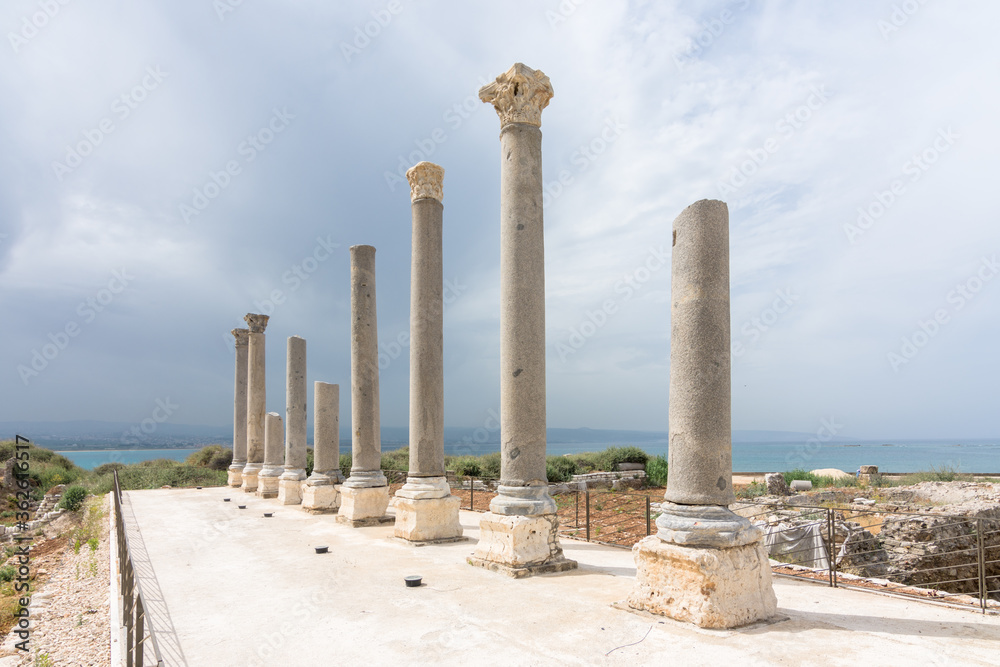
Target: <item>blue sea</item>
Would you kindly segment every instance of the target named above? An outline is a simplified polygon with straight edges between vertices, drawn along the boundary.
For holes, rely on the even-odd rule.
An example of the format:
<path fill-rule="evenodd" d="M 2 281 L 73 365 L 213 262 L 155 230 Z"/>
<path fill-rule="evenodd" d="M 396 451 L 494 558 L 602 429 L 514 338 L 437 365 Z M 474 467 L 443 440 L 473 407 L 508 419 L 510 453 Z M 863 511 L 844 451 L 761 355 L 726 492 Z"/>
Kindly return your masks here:
<path fill-rule="evenodd" d="M 801 469 L 836 468 L 852 473 L 862 465 L 877 465 L 883 472 L 915 472 L 946 468 L 969 473 L 984 473 L 1000 475 L 1000 440 L 886 440 L 882 441 L 853 441 L 818 443 L 774 442 L 737 442 L 733 444 L 733 471 L 738 472 L 762 472 Z M 59 452 L 87 470 L 109 462 L 129 464 L 157 458 L 167 458 L 182 461 L 199 448 L 181 449 L 66 451 Z M 548 455 L 560 455 L 602 450 L 608 447 L 634 444 L 653 456 L 667 454 L 667 442 L 663 440 L 639 443 L 617 442 L 568 443 L 548 443 L 547 448 Z M 473 446 L 445 445 L 446 453 L 480 455 L 499 450 L 499 444 Z"/>

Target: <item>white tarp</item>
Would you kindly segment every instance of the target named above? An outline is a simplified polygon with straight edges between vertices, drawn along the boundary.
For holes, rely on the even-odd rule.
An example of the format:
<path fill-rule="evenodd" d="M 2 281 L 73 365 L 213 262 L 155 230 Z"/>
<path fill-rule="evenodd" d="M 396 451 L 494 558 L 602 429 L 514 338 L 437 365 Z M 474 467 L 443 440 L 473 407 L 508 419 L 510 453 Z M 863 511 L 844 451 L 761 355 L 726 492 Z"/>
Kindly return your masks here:
<path fill-rule="evenodd" d="M 823 521 L 797 526 L 782 523 L 766 526 L 765 545 L 771 558 L 778 561 L 827 571 L 830 567 L 829 555 L 821 533 L 826 525 Z"/>

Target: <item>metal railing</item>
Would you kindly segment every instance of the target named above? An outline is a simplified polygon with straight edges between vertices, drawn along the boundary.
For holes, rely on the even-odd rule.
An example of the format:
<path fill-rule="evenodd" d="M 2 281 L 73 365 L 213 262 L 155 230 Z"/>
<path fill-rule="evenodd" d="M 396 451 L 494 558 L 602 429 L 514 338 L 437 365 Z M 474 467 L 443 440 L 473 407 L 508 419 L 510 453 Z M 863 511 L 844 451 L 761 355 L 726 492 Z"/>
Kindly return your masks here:
<path fill-rule="evenodd" d="M 776 574 L 834 586 L 891 593 L 928 601 L 979 607 L 984 612 L 997 613 L 996 600 L 1000 600 L 1000 519 L 933 513 L 905 512 L 882 508 L 834 507 L 790 505 L 746 501 L 736 503 L 732 509 L 766 531 L 765 542 Z"/>
<path fill-rule="evenodd" d="M 127 667 L 144 667 L 144 644 L 148 641 L 151 645 L 156 667 L 164 665 L 153 628 L 146 623 L 147 615 L 141 584 L 136 578 L 122 511 L 122 494 L 117 470 L 115 470 L 113 492 L 115 508 L 116 534 L 119 569 L 119 589 L 121 597 L 122 624 L 126 631 L 124 652 Z"/>

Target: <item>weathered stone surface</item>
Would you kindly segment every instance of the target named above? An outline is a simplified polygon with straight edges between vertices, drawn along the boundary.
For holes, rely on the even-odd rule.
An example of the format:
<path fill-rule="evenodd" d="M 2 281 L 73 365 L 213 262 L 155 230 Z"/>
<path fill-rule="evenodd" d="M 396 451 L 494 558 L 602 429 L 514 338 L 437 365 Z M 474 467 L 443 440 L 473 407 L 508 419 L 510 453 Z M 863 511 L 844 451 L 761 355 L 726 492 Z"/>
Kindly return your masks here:
<path fill-rule="evenodd" d="M 413 542 L 427 542 L 449 540 L 456 540 L 462 536 L 463 530 L 459 520 L 459 511 L 460 501 L 458 497 L 449 495 L 445 497 L 416 499 L 401 497 L 397 494 L 394 504 L 395 516 L 394 537 Z"/>
<path fill-rule="evenodd" d="M 353 526 L 373 525 L 394 521 L 394 518 L 386 514 L 389 502 L 388 486 L 354 488 L 345 484 L 341 489 L 341 502 L 338 514 L 338 521 Z"/>
<path fill-rule="evenodd" d="M 266 414 L 265 429 L 265 458 L 263 466 L 258 475 L 256 495 L 263 498 L 276 498 L 279 490 L 279 479 L 283 472 L 282 460 L 283 456 L 283 420 L 278 413 L 271 412 Z"/>
<path fill-rule="evenodd" d="M 418 199 L 429 198 L 442 202 L 443 197 L 443 182 L 444 168 L 438 165 L 427 161 L 421 161 L 406 171 L 406 176 L 411 189 L 411 201 L 415 203 Z"/>
<path fill-rule="evenodd" d="M 558 517 L 554 514 L 527 516 L 500 515 L 487 511 L 480 519 L 480 539 L 473 555 L 469 560 L 471 564 L 518 577 L 544 572 L 563 571 L 577 567 L 577 563 L 565 558 L 557 536 L 558 528 Z"/>
<path fill-rule="evenodd" d="M 674 220 L 672 253 L 669 418 L 669 476 L 665 500 L 678 504 L 727 506 L 733 503 L 731 448 L 731 361 L 730 338 L 729 229 L 728 207 L 723 201 L 701 200 L 689 206 Z"/>
<path fill-rule="evenodd" d="M 783 474 L 781 473 L 769 473 L 765 475 L 765 482 L 768 495 L 783 496 L 791 495 Z"/>
<path fill-rule="evenodd" d="M 231 331 L 235 339 L 235 356 L 236 360 L 235 373 L 234 412 L 233 458 L 228 470 L 227 485 L 238 488 L 242 483 L 242 472 L 247 462 L 247 427 L 248 357 L 249 329 L 242 329 L 238 328 Z"/>
<path fill-rule="evenodd" d="M 304 479 L 307 456 L 307 419 L 306 340 L 298 336 L 290 336 L 287 341 L 286 378 L 286 433 L 284 451 L 284 472 L 299 475 L 298 479 Z"/>
<path fill-rule="evenodd" d="M 339 466 L 339 385 L 316 381 L 314 387 L 315 410 L 314 415 L 314 468 L 309 478 L 311 485 L 332 484 L 340 484 L 345 480 Z"/>
<path fill-rule="evenodd" d="M 541 123 L 541 112 L 548 104 L 554 93 L 549 78 L 539 70 L 535 70 L 520 63 L 515 63 L 509 70 L 496 77 L 495 81 L 481 88 L 478 94 L 481 100 L 494 106 L 503 126 L 512 123 L 521 123 L 539 127 Z"/>
<path fill-rule="evenodd" d="M 340 485 L 327 484 L 319 485 L 311 485 L 307 482 L 302 488 L 302 497 L 301 508 L 305 511 L 316 514 L 336 513 L 340 505 Z"/>
<path fill-rule="evenodd" d="M 296 505 L 302 503 L 302 490 L 306 480 L 286 479 L 287 471 L 279 478 L 277 499 L 279 503 L 285 505 Z"/>
<path fill-rule="evenodd" d="M 269 319 L 267 315 L 248 313 L 244 319 L 249 324 L 247 375 L 247 463 L 242 472 L 242 490 L 251 494 L 257 490 L 258 476 L 263 466 L 264 456 L 265 407 L 266 403 L 265 328 Z"/>
<path fill-rule="evenodd" d="M 628 599 L 629 606 L 695 624 L 705 628 L 734 628 L 768 618 L 776 614 L 777 602 L 772 587 L 772 576 L 766 552 L 760 542 L 728 549 L 683 547 L 664 542 L 654 535 L 646 538 L 633 547 L 637 571 L 636 585 Z"/>

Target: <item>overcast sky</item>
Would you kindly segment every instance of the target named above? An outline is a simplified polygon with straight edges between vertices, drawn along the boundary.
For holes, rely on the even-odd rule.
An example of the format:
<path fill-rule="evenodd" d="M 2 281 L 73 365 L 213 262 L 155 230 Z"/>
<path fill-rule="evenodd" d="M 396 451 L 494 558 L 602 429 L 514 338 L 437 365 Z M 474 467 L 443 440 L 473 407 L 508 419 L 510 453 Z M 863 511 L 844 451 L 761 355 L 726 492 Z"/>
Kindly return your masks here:
<path fill-rule="evenodd" d="M 444 166 L 446 424 L 481 427 L 499 407 L 499 119 L 476 91 L 518 61 L 549 75 L 556 94 L 542 115 L 545 184 L 548 425 L 663 430 L 667 429 L 671 221 L 694 200 L 716 197 L 730 210 L 734 428 L 816 431 L 827 422 L 838 435 L 860 437 L 996 437 L 1000 367 L 1000 233 L 997 198 L 1000 4 L 989 2 L 596 2 L 240 2 L 233 0 L 146 3 L 7 0 L 0 11 L 4 40 L 0 48 L 0 421 L 93 419 L 139 423 L 167 403 L 171 423 L 231 424 L 234 357 L 229 333 L 247 312 L 267 312 L 268 409 L 283 413 L 286 338 L 298 334 L 308 340 L 308 379 L 342 384 L 342 415 L 349 415 L 349 245 L 377 246 L 378 325 L 382 345 L 381 414 L 384 427 L 407 424 L 408 348 L 395 342 L 408 331 L 410 202 L 401 172 L 423 158 Z"/>

